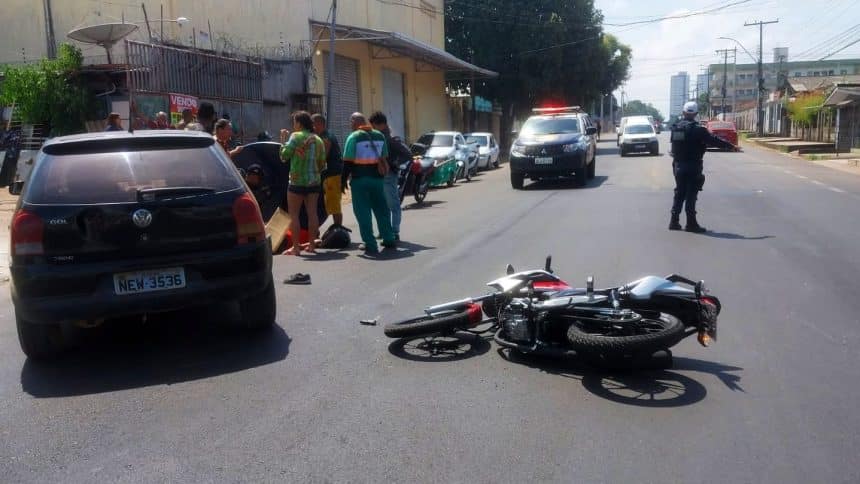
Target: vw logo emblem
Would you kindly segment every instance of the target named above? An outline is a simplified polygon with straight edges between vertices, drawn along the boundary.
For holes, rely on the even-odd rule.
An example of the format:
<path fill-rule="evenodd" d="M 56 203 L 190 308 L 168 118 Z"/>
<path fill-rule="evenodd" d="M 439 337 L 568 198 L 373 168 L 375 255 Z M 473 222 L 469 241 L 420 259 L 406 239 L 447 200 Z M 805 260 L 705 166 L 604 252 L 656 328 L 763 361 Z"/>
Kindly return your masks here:
<path fill-rule="evenodd" d="M 140 209 L 135 211 L 132 215 L 132 219 L 135 225 L 140 228 L 145 228 L 149 226 L 152 222 L 152 216 L 151 212 L 145 209 Z"/>

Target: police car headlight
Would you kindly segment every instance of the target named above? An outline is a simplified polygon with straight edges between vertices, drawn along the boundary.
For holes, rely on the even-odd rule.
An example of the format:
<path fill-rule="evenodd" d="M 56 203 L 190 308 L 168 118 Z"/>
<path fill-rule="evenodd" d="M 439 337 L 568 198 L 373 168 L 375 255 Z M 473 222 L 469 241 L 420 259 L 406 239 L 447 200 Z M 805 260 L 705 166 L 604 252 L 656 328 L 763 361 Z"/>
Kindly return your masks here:
<path fill-rule="evenodd" d="M 566 144 L 564 145 L 563 146 L 563 152 L 566 153 L 571 153 L 576 152 L 579 147 L 579 145 L 575 144 Z"/>
<path fill-rule="evenodd" d="M 511 148 L 511 155 L 516 156 L 525 156 L 525 154 L 523 151 L 523 146 L 518 144 L 514 144 Z"/>

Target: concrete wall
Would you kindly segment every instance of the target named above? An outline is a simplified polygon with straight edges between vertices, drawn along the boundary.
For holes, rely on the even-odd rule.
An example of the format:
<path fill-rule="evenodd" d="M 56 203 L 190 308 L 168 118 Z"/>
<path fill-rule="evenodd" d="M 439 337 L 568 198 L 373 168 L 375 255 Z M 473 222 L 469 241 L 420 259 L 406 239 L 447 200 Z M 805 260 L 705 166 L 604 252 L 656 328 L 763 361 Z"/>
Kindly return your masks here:
<path fill-rule="evenodd" d="M 309 19 L 324 21 L 329 11 L 331 0 L 259 0 L 239 2 L 229 2 L 222 0 L 168 0 L 133 2 L 112 2 L 93 0 L 49 0 L 52 7 L 55 37 L 57 42 L 71 41 L 65 34 L 77 27 L 117 21 L 124 17 L 128 22 L 139 22 L 140 29 L 127 38 L 146 41 L 148 37 L 142 7 L 130 6 L 134 3 L 145 4 L 153 33 L 158 37 L 161 30 L 160 9 L 163 3 L 165 19 L 189 18 L 190 22 L 180 27 L 175 23 L 165 22 L 165 38 L 187 45 L 192 45 L 197 31 L 196 40 L 200 48 L 210 48 L 209 39 L 217 50 L 261 50 L 268 54 L 278 52 L 282 44 L 296 48 L 310 37 Z M 443 0 L 423 0 L 425 4 L 433 5 L 438 12 L 433 16 L 419 8 L 422 0 L 400 0 L 391 5 L 374 0 L 342 0 L 338 5 L 337 20 L 340 24 L 395 31 L 444 49 L 444 16 L 441 11 Z M 48 53 L 42 0 L 3 0 L 3 14 L 0 18 L 0 63 L 22 61 L 22 48 L 28 60 L 37 60 Z M 84 54 L 91 63 L 104 63 L 104 51 L 101 47 L 75 43 L 85 50 Z M 121 42 L 113 50 L 115 63 L 123 58 Z M 413 7 L 396 5 L 405 2 Z M 213 36 L 208 35 L 210 22 Z"/>

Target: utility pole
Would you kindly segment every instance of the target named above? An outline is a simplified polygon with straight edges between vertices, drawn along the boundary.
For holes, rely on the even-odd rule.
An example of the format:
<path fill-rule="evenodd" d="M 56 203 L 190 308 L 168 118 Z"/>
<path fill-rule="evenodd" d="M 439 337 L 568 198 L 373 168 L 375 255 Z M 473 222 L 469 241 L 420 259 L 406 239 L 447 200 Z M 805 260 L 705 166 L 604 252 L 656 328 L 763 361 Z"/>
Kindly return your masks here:
<path fill-rule="evenodd" d="M 52 11 L 51 0 L 43 0 L 43 7 L 45 19 L 46 42 L 47 52 L 47 57 L 52 59 L 56 58 L 57 50 L 54 28 Z"/>
<path fill-rule="evenodd" d="M 721 50 L 717 50 L 716 53 L 718 54 L 723 53 L 724 57 L 723 80 L 721 90 L 721 114 L 723 114 L 725 119 L 726 106 L 725 102 L 727 93 L 727 61 L 729 49 L 725 49 Z"/>
<path fill-rule="evenodd" d="M 332 0 L 330 32 L 330 38 L 327 81 L 326 96 L 326 120 L 328 127 L 332 121 L 332 98 L 333 84 L 335 73 L 335 52 L 337 0 Z"/>
<path fill-rule="evenodd" d="M 758 82 L 757 117 L 757 135 L 761 138 L 763 135 L 764 122 L 763 109 L 763 94 L 764 90 L 763 67 L 762 63 L 763 59 L 763 25 L 778 23 L 779 19 L 771 21 L 762 21 L 745 23 L 744 26 L 759 26 L 760 32 L 759 54 L 758 65 Z"/>

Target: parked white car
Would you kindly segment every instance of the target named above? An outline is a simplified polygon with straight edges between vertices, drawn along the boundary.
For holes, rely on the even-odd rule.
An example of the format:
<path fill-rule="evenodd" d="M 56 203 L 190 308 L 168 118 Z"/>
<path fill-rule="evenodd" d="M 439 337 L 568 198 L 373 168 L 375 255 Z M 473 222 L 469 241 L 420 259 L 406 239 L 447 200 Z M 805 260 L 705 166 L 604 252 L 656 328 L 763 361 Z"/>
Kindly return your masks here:
<path fill-rule="evenodd" d="M 477 172 L 478 166 L 478 146 L 475 142 L 467 143 L 462 133 L 454 131 L 435 131 L 421 135 L 417 141 L 417 143 L 428 147 L 425 156 L 443 161 L 453 158 L 459 163 L 462 163 L 462 167 L 459 171 L 457 178 L 464 178 L 468 181 Z"/>
<path fill-rule="evenodd" d="M 498 168 L 499 164 L 499 146 L 493 134 L 486 132 L 475 132 L 473 133 L 466 133 L 464 136 L 467 143 L 477 143 L 479 151 L 478 169 Z"/>

